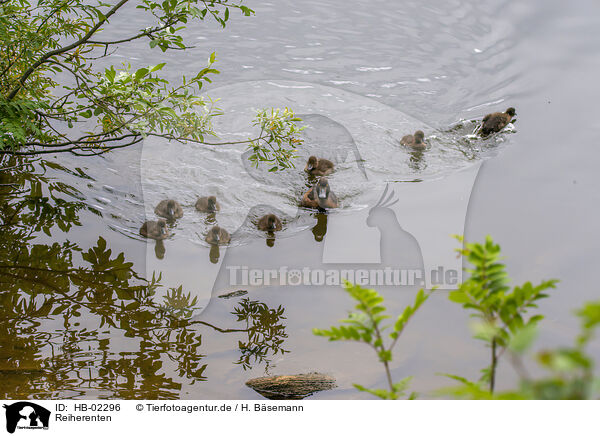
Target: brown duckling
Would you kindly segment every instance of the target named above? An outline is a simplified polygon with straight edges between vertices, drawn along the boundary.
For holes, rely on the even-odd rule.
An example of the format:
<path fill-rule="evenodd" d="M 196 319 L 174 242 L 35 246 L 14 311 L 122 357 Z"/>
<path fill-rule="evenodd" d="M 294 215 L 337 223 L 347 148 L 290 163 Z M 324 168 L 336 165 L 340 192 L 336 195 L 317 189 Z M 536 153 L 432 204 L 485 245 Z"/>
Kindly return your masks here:
<path fill-rule="evenodd" d="M 209 231 L 205 239 L 209 244 L 214 245 L 221 245 L 228 244 L 231 239 L 230 234 L 226 230 L 222 228 L 215 224 Z"/>
<path fill-rule="evenodd" d="M 330 161 L 326 159 L 318 159 L 314 156 L 310 156 L 307 162 L 305 169 L 306 172 L 312 175 L 319 176 L 323 176 L 328 175 L 332 173 L 334 169 L 334 164 Z"/>
<path fill-rule="evenodd" d="M 258 229 L 262 231 L 270 231 L 270 232 L 282 230 L 282 224 L 280 219 L 274 214 L 268 214 L 259 219 L 258 224 Z"/>
<path fill-rule="evenodd" d="M 301 206 L 320 209 L 333 208 L 340 207 L 336 195 L 331 190 L 327 178 L 323 177 L 319 179 L 319 181 L 304 194 L 301 202 Z"/>
<path fill-rule="evenodd" d="M 406 135 L 401 139 L 400 143 L 403 145 L 408 146 L 412 148 L 421 150 L 425 149 L 427 144 L 424 141 L 424 131 L 418 130 L 412 135 Z"/>
<path fill-rule="evenodd" d="M 167 238 L 169 234 L 167 227 L 166 221 L 161 219 L 157 221 L 148 221 L 144 222 L 139 231 L 140 235 L 150 239 L 161 240 Z"/>
<path fill-rule="evenodd" d="M 170 199 L 166 200 L 161 200 L 155 209 L 155 214 L 164 218 L 171 219 L 177 219 L 183 217 L 183 210 L 181 206 L 177 201 Z"/>
<path fill-rule="evenodd" d="M 196 209 L 201 212 L 214 213 L 220 210 L 220 206 L 215 196 L 209 196 L 207 197 L 200 197 L 195 204 Z"/>
<path fill-rule="evenodd" d="M 488 114 L 483 118 L 480 130 L 480 134 L 483 136 L 488 136 L 489 134 L 498 132 L 504 128 L 507 124 L 511 122 L 512 118 L 516 115 L 516 111 L 513 107 L 509 107 L 504 113 L 499 112 Z"/>

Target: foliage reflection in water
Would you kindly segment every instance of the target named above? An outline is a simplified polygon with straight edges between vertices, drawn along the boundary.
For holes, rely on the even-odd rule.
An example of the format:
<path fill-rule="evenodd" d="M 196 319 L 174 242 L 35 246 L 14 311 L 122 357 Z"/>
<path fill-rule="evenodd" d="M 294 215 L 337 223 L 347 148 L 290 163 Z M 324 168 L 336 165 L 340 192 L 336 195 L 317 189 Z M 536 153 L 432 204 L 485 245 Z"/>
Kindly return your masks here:
<path fill-rule="evenodd" d="M 287 352 L 282 347 L 285 339 L 284 308 L 272 309 L 263 303 L 245 298 L 232 311 L 233 327 L 222 327 L 193 317 L 199 308 L 196 300 L 180 286 L 161 291 L 161 275 L 147 280 L 138 274 L 123 253 L 115 254 L 101 235 L 92 247 L 84 247 L 62 237 L 74 226 L 82 226 L 80 214 L 86 210 L 101 217 L 103 213 L 86 204 L 79 190 L 46 175 L 48 167 L 83 178 L 89 177 L 80 170 L 73 171 L 45 160 L 21 160 L 4 158 L 0 171 L 0 345 L 0 381 L 2 398 L 67 398 L 71 397 L 169 399 L 178 399 L 183 385 L 205 380 L 207 364 L 203 360 L 210 351 L 202 349 L 202 335 L 208 331 L 231 335 L 233 344 L 238 343 L 240 357 L 235 363 L 245 370 L 259 364 L 268 368 L 273 355 Z"/>

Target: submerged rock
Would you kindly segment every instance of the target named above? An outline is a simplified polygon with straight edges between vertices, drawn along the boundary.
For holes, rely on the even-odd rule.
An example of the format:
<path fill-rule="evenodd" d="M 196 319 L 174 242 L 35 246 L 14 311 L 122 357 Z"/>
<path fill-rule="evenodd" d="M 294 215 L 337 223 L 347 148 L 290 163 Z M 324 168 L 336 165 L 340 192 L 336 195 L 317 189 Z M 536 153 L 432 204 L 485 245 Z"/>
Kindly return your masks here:
<path fill-rule="evenodd" d="M 242 296 L 248 294 L 248 291 L 244 290 L 238 290 L 226 294 L 220 295 L 219 294 L 218 298 L 228 299 Z"/>
<path fill-rule="evenodd" d="M 302 399 L 316 392 L 333 389 L 337 386 L 334 377 L 327 375 L 314 372 L 313 373 L 292 375 L 286 375 L 256 378 L 247 381 L 246 385 L 254 390 L 266 398 L 273 400 Z"/>

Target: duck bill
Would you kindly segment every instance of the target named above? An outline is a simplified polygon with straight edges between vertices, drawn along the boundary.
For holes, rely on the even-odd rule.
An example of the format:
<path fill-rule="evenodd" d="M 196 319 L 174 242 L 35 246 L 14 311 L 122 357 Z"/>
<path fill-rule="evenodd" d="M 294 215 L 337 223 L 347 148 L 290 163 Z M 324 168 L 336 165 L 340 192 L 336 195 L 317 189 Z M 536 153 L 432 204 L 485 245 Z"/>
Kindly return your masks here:
<path fill-rule="evenodd" d="M 325 190 L 320 190 L 316 191 L 318 192 L 318 197 L 322 199 L 325 199 L 327 196 L 327 194 Z"/>

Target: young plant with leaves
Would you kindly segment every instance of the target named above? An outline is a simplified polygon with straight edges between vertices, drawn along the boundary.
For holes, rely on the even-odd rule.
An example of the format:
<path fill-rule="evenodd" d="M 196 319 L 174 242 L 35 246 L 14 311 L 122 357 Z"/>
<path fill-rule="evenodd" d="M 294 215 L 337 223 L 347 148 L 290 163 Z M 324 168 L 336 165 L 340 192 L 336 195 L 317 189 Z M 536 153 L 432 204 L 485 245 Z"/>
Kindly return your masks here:
<path fill-rule="evenodd" d="M 25 155 L 66 152 L 82 155 L 96 155 L 138 143 L 150 135 L 176 141 L 209 144 L 206 138 L 214 135 L 210 120 L 220 113 L 211 100 L 197 95 L 218 71 L 214 68 L 215 54 L 209 56 L 207 66 L 190 76 L 183 76 L 180 83 L 172 85 L 160 73 L 166 63 L 134 69 L 128 64 L 98 70 L 94 65 L 100 62 L 107 63 L 119 48 L 134 41 L 147 41 L 149 50 L 189 50 L 182 33 L 186 25 L 212 18 L 224 27 L 230 16 L 230 10 L 237 9 L 247 17 L 254 12 L 239 1 L 169 0 L 164 1 L 144 0 L 120 0 L 91 2 L 86 0 L 6 0 L 0 3 L 0 154 Z M 286 167 L 295 148 L 300 142 L 296 125 L 297 119 L 290 110 L 270 112 L 259 111 L 256 120 L 260 134 L 245 141 L 261 160 L 276 161 L 278 167 Z M 136 14 L 135 22 L 144 21 L 145 27 L 128 29 L 128 23 L 119 26 L 119 38 L 110 38 L 115 22 L 127 14 Z M 212 142 L 216 145 L 232 144 L 228 142 Z"/>
<path fill-rule="evenodd" d="M 557 280 L 546 280 L 537 285 L 533 285 L 529 282 L 511 289 L 508 285 L 509 280 L 504 264 L 500 262 L 500 247 L 488 236 L 483 244 L 475 243 L 464 243 L 464 247 L 457 250 L 473 267 L 464 269 L 470 276 L 454 291 L 450 292 L 449 299 L 453 302 L 461 304 L 463 308 L 475 312 L 471 315 L 480 320 L 475 326 L 475 338 L 485 341 L 490 348 L 491 355 L 490 364 L 484 371 L 479 383 L 487 383 L 490 394 L 494 392 L 498 360 L 510 345 L 524 339 L 523 335 L 530 334 L 543 316 L 539 314 L 527 318 L 527 311 L 537 307 L 536 302 L 548 296 L 545 291 L 556 286 Z M 450 376 L 463 383 L 468 383 L 463 377 Z M 460 242 L 464 242 L 462 237 L 456 237 Z"/>
<path fill-rule="evenodd" d="M 537 327 L 533 326 L 524 327 L 513 335 L 507 349 L 510 364 L 519 378 L 519 384 L 516 389 L 491 393 L 480 384 L 455 376 L 451 377 L 461 382 L 460 385 L 441 390 L 440 394 L 449 394 L 457 398 L 478 399 L 525 399 L 548 400 L 572 400 L 597 399 L 600 391 L 600 380 L 594 375 L 595 365 L 593 357 L 586 349 L 600 323 L 600 301 L 588 302 L 580 309 L 576 313 L 581 322 L 581 330 L 579 335 L 575 338 L 574 345 L 542 350 L 534 354 L 534 360 L 547 374 L 533 378 L 526 368 L 524 361 L 524 354 L 533 344 L 536 337 Z"/>
<path fill-rule="evenodd" d="M 544 369 L 549 372 L 548 376 L 538 379 L 530 378 L 525 370 L 521 372 L 521 382 L 520 391 L 525 398 L 546 399 L 596 399 L 600 388 L 600 381 L 594 375 L 595 362 L 593 358 L 586 349 L 600 323 L 600 301 L 587 302 L 581 309 L 576 312 L 581 322 L 580 332 L 573 346 L 541 351 L 536 354 L 536 361 Z"/>
<path fill-rule="evenodd" d="M 356 311 L 349 314 L 347 319 L 342 320 L 342 326 L 332 326 L 329 330 L 313 329 L 314 335 L 328 337 L 330 341 L 357 341 L 368 345 L 373 348 L 384 368 L 389 389 L 370 389 L 358 384 L 353 384 L 358 390 L 368 392 L 380 398 L 394 400 L 404 396 L 411 377 L 404 378 L 398 382 L 394 382 L 391 375 L 389 364 L 392 360 L 392 351 L 410 319 L 427 299 L 431 293 L 420 289 L 415 298 L 414 305 L 406 307 L 402 314 L 398 316 L 393 326 L 384 325 L 384 321 L 390 317 L 385 314 L 386 309 L 382 304 L 385 299 L 374 290 L 364 288 L 346 281 L 344 287 L 350 296 L 359 303 L 355 307 Z M 384 334 L 391 326 L 393 330 L 388 334 Z M 415 398 L 415 393 L 409 395 L 409 399 Z"/>
<path fill-rule="evenodd" d="M 248 147 L 251 152 L 249 159 L 256 167 L 263 161 L 274 165 L 268 170 L 272 172 L 292 167 L 292 159 L 296 157 L 295 153 L 297 145 L 300 145 L 302 141 L 299 137 L 299 134 L 305 127 L 298 127 L 296 123 L 302 121 L 287 107 L 283 110 L 275 109 L 258 111 L 254 124 L 261 129 L 257 140 L 252 140 Z"/>

